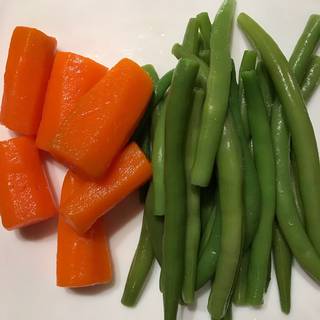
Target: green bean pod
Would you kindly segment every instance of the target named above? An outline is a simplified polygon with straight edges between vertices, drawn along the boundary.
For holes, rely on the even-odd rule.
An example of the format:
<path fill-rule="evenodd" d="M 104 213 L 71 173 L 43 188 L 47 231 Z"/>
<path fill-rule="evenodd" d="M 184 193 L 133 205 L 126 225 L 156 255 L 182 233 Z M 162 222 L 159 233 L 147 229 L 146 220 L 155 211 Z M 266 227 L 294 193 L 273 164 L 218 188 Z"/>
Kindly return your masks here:
<path fill-rule="evenodd" d="M 310 65 L 305 78 L 302 85 L 301 90 L 303 96 L 306 102 L 307 101 L 312 97 L 312 95 L 315 90 L 319 85 L 320 79 L 320 57 L 318 56 L 314 56 L 311 61 Z"/>
<path fill-rule="evenodd" d="M 211 25 L 210 19 L 207 12 L 202 12 L 198 14 L 197 15 L 196 17 L 197 19 L 200 31 L 201 36 L 202 36 L 204 47 L 204 49 L 209 49 L 210 51 L 210 45 Z"/>
<path fill-rule="evenodd" d="M 246 139 L 249 140 L 250 138 L 250 132 L 247 112 L 247 108 L 244 90 L 243 87 L 243 82 L 241 76 L 242 73 L 246 71 L 254 70 L 256 65 L 257 55 L 256 51 L 249 50 L 245 50 L 243 54 L 242 59 L 240 64 L 239 77 L 239 86 L 240 108 L 240 112 L 242 124 Z"/>
<path fill-rule="evenodd" d="M 238 18 L 239 25 L 250 39 L 257 47 L 273 81 L 280 101 L 283 106 L 286 119 L 292 138 L 292 143 L 297 162 L 298 174 L 301 190 L 301 194 L 305 212 L 307 232 L 318 253 L 320 253 L 320 199 L 318 187 L 320 184 L 320 169 L 319 158 L 316 140 L 311 121 L 306 110 L 305 103 L 301 93 L 297 79 L 300 80 L 299 72 L 303 75 L 303 71 L 296 72 L 296 78 L 293 76 L 292 71 L 285 57 L 273 39 L 252 19 L 248 16 L 242 13 Z M 307 38 L 311 41 L 317 43 L 319 37 L 320 27 L 316 27 L 314 36 Z M 316 25 L 318 26 L 318 16 Z"/>
<path fill-rule="evenodd" d="M 161 101 L 169 87 L 171 83 L 174 70 L 173 68 L 172 70 L 170 70 L 162 76 L 156 85 L 154 89 L 154 105 L 156 106 Z"/>
<path fill-rule="evenodd" d="M 292 255 L 289 247 L 280 230 L 275 223 L 273 234 L 273 255 L 274 267 L 276 275 L 279 293 L 280 299 L 281 310 L 286 314 L 290 314 L 291 302 L 291 279 L 292 259 Z"/>
<path fill-rule="evenodd" d="M 203 102 L 205 95 L 204 90 L 196 88 L 194 91 L 194 95 L 192 111 L 190 117 L 187 133 L 185 151 L 185 166 L 187 185 L 186 184 L 187 200 L 187 218 L 186 229 L 185 252 L 185 258 L 184 279 L 182 293 L 183 301 L 187 304 L 193 304 L 197 272 L 198 253 L 201 231 L 200 208 L 200 188 L 191 184 L 190 173 L 194 160 L 194 156 L 196 151 L 200 125 Z"/>
<path fill-rule="evenodd" d="M 208 66 L 210 63 L 210 50 L 208 49 L 203 49 L 199 51 L 199 58 L 202 59 Z"/>
<path fill-rule="evenodd" d="M 122 296 L 121 303 L 125 305 L 130 307 L 135 305 L 140 295 L 147 277 L 152 266 L 154 260 L 154 256 L 151 244 L 150 237 L 150 233 L 148 229 L 144 214 L 142 226 L 139 241 L 130 268 L 127 278 L 124 291 Z"/>
<path fill-rule="evenodd" d="M 231 76 L 230 95 L 229 103 L 232 116 L 234 120 L 234 126 L 240 141 L 242 154 L 242 160 L 244 179 L 244 195 L 243 195 L 245 211 L 244 222 L 245 227 L 244 230 L 244 241 L 243 250 L 246 250 L 251 244 L 256 232 L 258 226 L 260 214 L 260 187 L 257 172 L 252 154 L 246 136 L 240 110 L 240 104 L 238 90 L 238 86 L 236 80 L 235 69 L 233 64 L 233 71 Z M 243 63 L 244 69 L 248 70 L 251 67 L 253 71 L 255 64 L 255 58 L 257 56 L 248 52 L 244 54 Z M 244 102 L 245 98 L 243 98 Z"/>
<path fill-rule="evenodd" d="M 163 217 L 153 215 L 154 197 L 153 183 L 151 182 L 148 190 L 144 209 L 146 222 L 149 232 L 150 237 L 150 241 L 153 251 L 154 255 L 158 262 L 161 267 L 162 263 L 162 244 L 163 240 L 164 224 Z"/>
<path fill-rule="evenodd" d="M 164 234 L 163 243 L 163 264 L 162 266 L 164 289 L 163 299 L 164 303 L 164 320 L 172 320 L 176 319 L 176 315 L 181 295 L 184 273 L 186 220 L 187 219 L 186 178 L 184 165 L 185 145 L 185 138 L 187 131 L 189 117 L 191 110 L 191 105 L 194 84 L 199 68 L 198 64 L 191 60 L 182 58 L 178 63 L 174 73 L 166 104 L 165 157 L 165 205 L 166 209 Z"/>
<path fill-rule="evenodd" d="M 215 18 L 212 29 L 210 41 L 211 52 L 209 73 L 206 88 L 207 95 L 204 104 L 199 138 L 196 156 L 191 175 L 192 183 L 199 186 L 207 186 L 210 181 L 219 144 L 228 105 L 231 70 L 231 62 L 230 47 L 233 21 L 236 0 L 225 0 L 218 12 Z"/>
<path fill-rule="evenodd" d="M 248 275 L 248 303 L 252 305 L 259 305 L 263 303 L 263 298 L 267 276 L 268 262 L 271 250 L 273 224 L 275 209 L 275 167 L 273 154 L 271 132 L 268 117 L 260 89 L 256 71 L 247 71 L 242 74 L 248 109 L 249 122 L 253 145 L 253 152 L 257 170 L 261 193 L 260 209 L 261 213 L 258 228 L 251 246 L 251 250 Z"/>
<path fill-rule="evenodd" d="M 216 269 L 216 273 L 209 298 L 208 305 L 208 309 L 211 315 L 215 319 L 222 319 L 226 313 L 230 303 L 233 287 L 236 276 L 241 251 L 242 229 L 243 206 L 242 199 L 242 187 L 243 181 L 241 159 L 241 151 L 240 142 L 233 126 L 233 120 L 229 112 L 223 130 L 217 160 L 219 189 L 219 196 L 222 220 L 222 227 L 220 251 Z"/>
<path fill-rule="evenodd" d="M 198 19 L 196 18 L 190 18 L 188 22 L 183 41 L 182 45 L 184 49 L 188 52 L 192 54 L 197 55 L 199 48 L 199 32 Z"/>
<path fill-rule="evenodd" d="M 248 267 L 250 254 L 250 250 L 246 250 L 243 254 L 241 258 L 238 274 L 237 279 L 235 285 L 233 296 L 233 303 L 236 305 L 243 306 L 247 304 L 247 293 L 248 271 Z"/>
<path fill-rule="evenodd" d="M 213 279 L 214 274 L 216 270 L 216 267 L 219 255 L 221 238 L 221 214 L 219 205 L 217 205 L 214 211 L 211 216 L 206 228 L 205 233 L 208 234 L 208 238 L 206 240 L 204 235 L 201 239 L 200 248 L 204 248 L 200 251 L 197 272 L 196 289 L 199 289 L 211 279 Z"/>
<path fill-rule="evenodd" d="M 152 158 L 153 180 L 154 202 L 154 214 L 160 216 L 165 214 L 165 194 L 164 171 L 165 149 L 165 120 L 166 106 L 166 102 L 160 103 L 159 112 L 158 118 L 155 124 L 153 141 L 152 144 Z"/>

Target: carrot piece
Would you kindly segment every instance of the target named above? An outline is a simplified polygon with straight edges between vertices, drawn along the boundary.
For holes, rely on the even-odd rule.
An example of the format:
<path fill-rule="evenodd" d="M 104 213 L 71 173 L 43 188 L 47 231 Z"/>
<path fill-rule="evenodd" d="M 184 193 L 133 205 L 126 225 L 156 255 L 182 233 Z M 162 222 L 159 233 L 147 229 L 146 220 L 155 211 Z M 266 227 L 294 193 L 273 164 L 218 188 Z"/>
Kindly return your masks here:
<path fill-rule="evenodd" d="M 22 227 L 48 219 L 57 213 L 49 188 L 47 180 L 40 160 L 38 151 L 33 140 L 27 137 L 19 137 L 0 142 L 0 208 L 2 219 L 2 224 L 6 229 L 10 230 Z"/>
<path fill-rule="evenodd" d="M 112 281 L 112 265 L 110 253 L 108 245 L 106 241 L 103 219 L 99 219 L 92 227 L 91 229 L 81 236 L 76 233 L 65 221 L 63 216 L 59 214 L 57 250 L 57 285 L 61 287 L 81 287 L 108 283 Z M 65 177 L 62 189 L 61 198 L 61 204 L 65 203 L 72 195 L 76 194 L 81 187 L 82 183 L 75 174 L 69 171 Z"/>
<path fill-rule="evenodd" d="M 145 110 L 152 93 L 152 81 L 142 68 L 132 61 L 128 59 L 123 59 L 118 63 L 91 89 L 84 96 L 78 100 L 75 107 L 60 127 L 51 147 L 51 151 L 58 159 L 66 164 L 73 170 L 90 178 L 101 178 L 106 172 L 113 159 L 126 144 L 133 132 Z"/>
<path fill-rule="evenodd" d="M 13 32 L 10 45 L 9 50 L 4 78 L 4 88 L 1 111 L 1 122 L 7 127 L 22 134 L 29 135 L 35 135 L 37 131 L 41 117 L 46 88 L 54 57 L 56 46 L 56 39 L 48 36 L 37 29 L 25 27 L 16 27 Z"/>
<path fill-rule="evenodd" d="M 135 143 L 131 143 L 116 157 L 109 169 L 105 177 L 101 180 L 96 182 L 82 179 L 81 186 L 76 194 L 74 194 L 71 198 L 61 205 L 60 212 L 65 216 L 66 220 L 78 233 L 82 234 L 88 230 L 98 218 L 111 209 L 129 194 L 147 181 L 151 177 L 152 171 L 150 163 L 144 154 Z"/>
<path fill-rule="evenodd" d="M 105 75 L 107 68 L 102 65 L 97 63 L 90 59 L 70 52 L 57 52 L 54 61 L 47 89 L 42 117 L 37 135 L 36 144 L 41 149 L 50 152 L 50 145 L 57 132 L 58 128 L 71 111 L 76 101 L 83 95 L 97 82 Z"/>

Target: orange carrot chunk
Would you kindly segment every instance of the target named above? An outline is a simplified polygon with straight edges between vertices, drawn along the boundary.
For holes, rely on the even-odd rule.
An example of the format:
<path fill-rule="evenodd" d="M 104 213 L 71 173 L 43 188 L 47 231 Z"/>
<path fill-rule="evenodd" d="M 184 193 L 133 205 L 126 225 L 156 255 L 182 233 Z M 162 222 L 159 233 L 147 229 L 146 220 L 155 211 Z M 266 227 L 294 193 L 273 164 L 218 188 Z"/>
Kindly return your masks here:
<path fill-rule="evenodd" d="M 56 48 L 56 40 L 48 36 L 37 29 L 25 27 L 16 27 L 13 33 L 10 44 L 4 79 L 4 87 L 1 111 L 1 122 L 7 127 L 19 133 L 27 135 L 36 135 L 40 121 L 47 84 L 53 61 Z"/>
<path fill-rule="evenodd" d="M 98 284 L 103 284 L 111 282 L 112 278 L 112 263 L 109 248 L 106 241 L 103 220 L 99 219 L 92 227 L 91 229 L 81 236 L 76 233 L 65 221 L 63 216 L 59 214 L 57 253 L 57 285 L 61 287 L 83 287 Z M 62 189 L 61 198 L 61 205 L 67 201 L 72 195 L 76 194 L 81 187 L 82 183 L 70 170 L 65 177 Z"/>
<path fill-rule="evenodd" d="M 10 230 L 22 227 L 48 219 L 57 213 L 49 188 L 47 180 L 40 160 L 38 151 L 33 140 L 27 137 L 20 137 L 0 142 L 0 208 L 3 226 L 7 229 Z"/>
<path fill-rule="evenodd" d="M 81 179 L 81 186 L 76 194 L 71 197 L 64 203 L 60 206 L 60 212 L 65 216 L 66 220 L 78 233 L 83 234 L 93 225 L 96 220 L 112 208 L 133 191 L 143 184 L 151 177 L 152 171 L 150 163 L 144 154 L 135 143 L 131 143 L 118 155 L 111 165 L 105 177 L 97 182 Z"/>
<path fill-rule="evenodd" d="M 90 178 L 101 178 L 106 172 L 113 159 L 126 144 L 133 132 L 145 110 L 152 93 L 152 83 L 150 78 L 141 67 L 134 62 L 128 59 L 123 59 L 110 70 L 106 74 L 100 81 L 81 98 L 77 102 L 75 107 L 60 127 L 51 147 L 51 152 L 59 159 L 66 164 L 73 170 Z"/>
<path fill-rule="evenodd" d="M 63 121 L 69 114 L 73 107 L 75 102 L 83 95 L 97 82 L 105 75 L 107 68 L 102 65 L 97 63 L 90 59 L 70 52 L 57 52 L 54 61 L 47 89 L 42 117 L 37 135 L 36 144 L 41 149 L 50 152 L 50 145 L 59 127 Z"/>

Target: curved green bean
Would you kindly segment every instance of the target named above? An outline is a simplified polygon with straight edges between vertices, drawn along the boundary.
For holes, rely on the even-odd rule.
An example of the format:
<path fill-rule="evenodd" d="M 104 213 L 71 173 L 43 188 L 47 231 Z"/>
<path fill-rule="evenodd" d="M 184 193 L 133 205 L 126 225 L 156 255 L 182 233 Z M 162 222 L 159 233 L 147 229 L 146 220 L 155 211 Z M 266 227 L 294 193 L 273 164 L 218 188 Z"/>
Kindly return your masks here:
<path fill-rule="evenodd" d="M 199 138 L 195 161 L 192 169 L 191 178 L 193 184 L 200 186 L 207 186 L 210 181 L 219 144 L 228 105 L 231 70 L 231 63 L 230 46 L 234 13 L 236 0 L 225 0 L 218 12 L 215 18 L 211 35 L 210 43 L 210 47 L 214 48 L 211 52 L 209 73 L 206 88 L 207 95 L 204 104 Z"/>
<path fill-rule="evenodd" d="M 273 258 L 278 287 L 280 299 L 281 310 L 286 314 L 290 314 L 291 302 L 291 279 L 292 259 L 292 255 L 286 241 L 277 225 L 275 223 L 273 234 Z"/>
<path fill-rule="evenodd" d="M 187 304 L 193 304 L 197 272 L 198 252 L 201 232 L 200 209 L 200 188 L 191 184 L 190 173 L 194 161 L 194 157 L 197 146 L 200 124 L 203 102 L 205 95 L 204 90 L 196 88 L 194 92 L 193 104 L 188 127 L 186 139 L 185 154 L 185 166 L 187 185 L 186 184 L 187 200 L 187 217 L 186 228 L 185 251 L 185 264 L 184 279 L 182 293 L 183 301 Z"/>
<path fill-rule="evenodd" d="M 143 286 L 154 261 L 154 256 L 152 248 L 150 238 L 150 234 L 146 222 L 144 213 L 142 226 L 139 241 L 130 268 L 127 278 L 124 291 L 122 296 L 121 303 L 125 305 L 130 307 L 135 305 L 141 293 Z"/>
<path fill-rule="evenodd" d="M 176 319 L 177 310 L 181 295 L 184 273 L 186 218 L 187 218 L 186 183 L 185 169 L 183 165 L 185 152 L 185 137 L 187 130 L 189 117 L 191 109 L 191 104 L 194 84 L 199 68 L 198 64 L 191 60 L 182 58 L 178 63 L 174 73 L 166 104 L 165 161 L 165 191 L 166 205 L 165 223 L 163 243 L 163 262 L 162 266 L 164 289 L 163 299 L 164 303 L 164 320 L 172 320 Z"/>
<path fill-rule="evenodd" d="M 202 36 L 204 47 L 204 49 L 209 49 L 210 51 L 210 38 L 212 25 L 211 24 L 210 19 L 207 12 L 202 12 L 198 14 L 197 15 L 196 17 L 197 19 L 200 31 L 201 36 Z"/>
<path fill-rule="evenodd" d="M 300 90 L 297 80 L 293 75 L 290 67 L 286 59 L 272 38 L 252 19 L 243 13 L 238 16 L 238 22 L 240 26 L 246 34 L 257 47 L 273 81 L 284 110 L 289 129 L 292 136 L 292 143 L 297 162 L 298 174 L 299 180 L 301 187 L 301 194 L 305 211 L 307 233 L 316 249 L 320 254 L 320 199 L 318 187 L 320 184 L 320 171 L 319 158 L 316 140 L 312 125 L 306 109 L 305 103 Z M 315 37 L 309 37 L 310 41 L 319 37 L 318 27 Z M 297 79 L 300 80 L 297 72 Z"/>
<path fill-rule="evenodd" d="M 271 131 L 269 126 L 269 122 L 263 99 L 260 90 L 256 71 L 247 71 L 242 74 L 247 103 L 250 129 L 252 137 L 254 157 L 257 169 L 261 193 L 261 200 L 260 207 L 261 213 L 258 228 L 251 247 L 248 276 L 248 303 L 252 305 L 258 305 L 263 303 L 263 298 L 267 276 L 267 269 L 271 249 L 273 224 L 275 209 L 275 166 L 272 145 Z"/>
<path fill-rule="evenodd" d="M 240 142 L 233 126 L 233 121 L 230 112 L 226 119 L 221 139 L 217 160 L 219 188 L 219 196 L 222 220 L 222 227 L 220 251 L 216 269 L 216 273 L 208 303 L 208 309 L 211 315 L 215 319 L 220 319 L 224 317 L 230 304 L 233 286 L 236 276 L 241 250 L 243 209 L 242 206 L 242 185 L 243 181 L 241 159 L 241 151 Z"/>

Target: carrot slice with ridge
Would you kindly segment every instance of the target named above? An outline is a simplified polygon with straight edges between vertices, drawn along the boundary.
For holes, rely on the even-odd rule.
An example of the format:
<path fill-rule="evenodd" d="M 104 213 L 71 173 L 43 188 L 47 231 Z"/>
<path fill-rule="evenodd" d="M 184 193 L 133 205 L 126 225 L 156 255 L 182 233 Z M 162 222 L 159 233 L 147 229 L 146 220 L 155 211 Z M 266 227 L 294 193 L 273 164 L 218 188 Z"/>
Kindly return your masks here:
<path fill-rule="evenodd" d="M 45 173 L 40 160 L 38 151 L 33 140 L 27 137 L 18 137 L 9 140 L 0 142 L 0 208 L 3 226 L 9 230 L 19 228 L 45 220 L 55 215 L 57 210 L 54 204 Z"/>
<path fill-rule="evenodd" d="M 152 82 L 150 78 L 143 69 L 134 62 L 128 59 L 122 59 L 95 85 L 82 97 L 78 101 L 75 107 L 60 127 L 51 145 L 51 152 L 61 161 L 66 164 L 74 171 L 87 177 L 95 179 L 100 178 L 105 174 L 114 157 L 118 154 L 128 141 L 144 112 L 152 93 Z"/>
<path fill-rule="evenodd" d="M 136 143 L 131 143 L 119 154 L 113 162 L 104 178 L 98 181 L 91 181 L 80 178 L 81 182 L 77 193 L 70 197 L 66 202 L 61 204 L 60 211 L 65 217 L 67 222 L 80 234 L 84 233 L 94 224 L 96 220 L 107 212 L 132 192 L 147 181 L 151 177 L 152 173 L 151 164 Z"/>
<path fill-rule="evenodd" d="M 108 68 L 90 59 L 74 53 L 68 52 L 57 52 L 54 61 L 48 84 L 43 111 L 41 120 L 37 135 L 36 142 L 38 148 L 50 152 L 50 145 L 60 126 L 63 121 L 69 114 L 73 108 L 76 101 L 83 95 L 97 82 L 105 75 Z"/>
<path fill-rule="evenodd" d="M 77 234 L 65 221 L 63 216 L 59 214 L 57 249 L 57 263 L 56 268 L 57 285 L 61 287 L 82 287 L 100 284 L 105 284 L 111 282 L 113 277 L 111 256 L 108 245 L 106 241 L 105 231 L 103 219 L 99 219 L 92 227 L 92 228 L 83 235 Z M 61 198 L 61 206 L 71 197 L 78 192 L 82 185 L 82 182 L 76 175 L 69 171 L 65 177 L 62 189 Z"/>
<path fill-rule="evenodd" d="M 27 135 L 36 135 L 40 121 L 46 89 L 53 61 L 56 48 L 56 39 L 48 36 L 37 29 L 25 27 L 16 27 L 13 32 L 9 49 L 4 78 L 4 87 L 1 111 L 1 122 L 7 127 L 19 133 Z"/>

